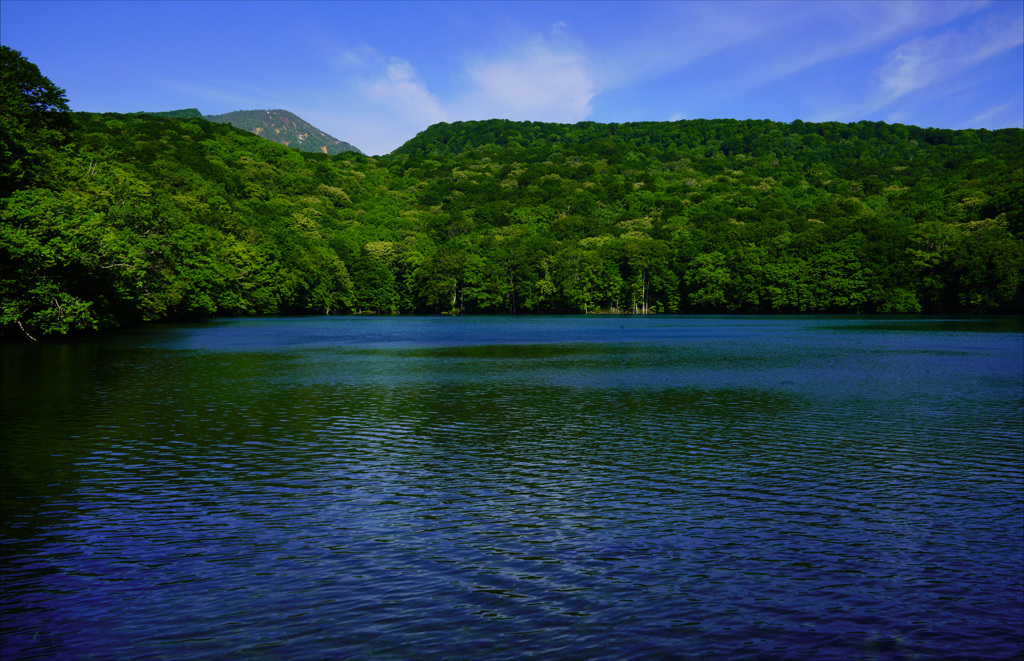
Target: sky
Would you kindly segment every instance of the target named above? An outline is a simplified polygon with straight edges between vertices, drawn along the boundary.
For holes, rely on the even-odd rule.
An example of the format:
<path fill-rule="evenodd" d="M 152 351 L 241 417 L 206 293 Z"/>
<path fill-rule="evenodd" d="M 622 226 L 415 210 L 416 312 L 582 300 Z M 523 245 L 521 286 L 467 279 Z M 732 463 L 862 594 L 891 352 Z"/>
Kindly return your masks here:
<path fill-rule="evenodd" d="M 387 154 L 434 123 L 497 118 L 563 123 L 653 121 L 718 118 L 856 122 L 866 120 L 954 129 L 1024 127 L 1024 0 L 833 1 L 562 1 L 364 2 L 357 1 L 45 0 L 0 0 L 0 43 L 19 51 L 65 92 L 72 110 L 96 112 L 161 111 L 195 107 L 206 115 L 253 109 L 285 109 L 370 155 Z"/>

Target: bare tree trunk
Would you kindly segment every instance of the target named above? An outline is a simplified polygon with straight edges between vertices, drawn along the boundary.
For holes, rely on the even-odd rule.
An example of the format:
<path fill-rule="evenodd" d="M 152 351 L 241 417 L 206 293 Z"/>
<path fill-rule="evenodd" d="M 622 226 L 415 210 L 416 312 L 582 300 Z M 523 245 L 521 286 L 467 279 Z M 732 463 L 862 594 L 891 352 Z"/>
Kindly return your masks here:
<path fill-rule="evenodd" d="M 22 331 L 29 339 L 33 341 L 37 341 L 37 339 L 35 338 L 25 329 L 20 320 L 16 322 L 19 327 Z"/>

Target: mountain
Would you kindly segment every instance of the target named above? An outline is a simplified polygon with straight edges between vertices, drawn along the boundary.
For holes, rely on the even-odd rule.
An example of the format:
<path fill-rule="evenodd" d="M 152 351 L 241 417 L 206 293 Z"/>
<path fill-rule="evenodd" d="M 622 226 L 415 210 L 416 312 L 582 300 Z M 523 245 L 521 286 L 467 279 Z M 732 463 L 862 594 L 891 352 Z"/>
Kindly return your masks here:
<path fill-rule="evenodd" d="M 228 124 L 282 144 L 304 151 L 331 155 L 346 152 L 362 153 L 358 148 L 346 142 L 339 140 L 315 127 L 294 114 L 285 110 L 275 109 L 273 110 L 249 110 L 237 111 L 219 115 L 207 115 L 202 117 L 209 121 Z M 155 113 L 167 116 L 182 117 L 181 113 L 189 111 L 172 111 L 172 113 Z"/>

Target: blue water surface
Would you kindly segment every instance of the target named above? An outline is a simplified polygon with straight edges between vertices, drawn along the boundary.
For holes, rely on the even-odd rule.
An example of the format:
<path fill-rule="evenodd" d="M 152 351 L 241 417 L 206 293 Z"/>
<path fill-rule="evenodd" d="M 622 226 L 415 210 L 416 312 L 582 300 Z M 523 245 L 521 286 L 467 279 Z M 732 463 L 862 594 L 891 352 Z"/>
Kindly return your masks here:
<path fill-rule="evenodd" d="M 153 326 L 92 341 L 2 346 L 2 659 L 520 659 L 1024 659 L 1024 344 L 1020 317 L 583 317 L 346 317 L 231 319 L 193 325 Z"/>

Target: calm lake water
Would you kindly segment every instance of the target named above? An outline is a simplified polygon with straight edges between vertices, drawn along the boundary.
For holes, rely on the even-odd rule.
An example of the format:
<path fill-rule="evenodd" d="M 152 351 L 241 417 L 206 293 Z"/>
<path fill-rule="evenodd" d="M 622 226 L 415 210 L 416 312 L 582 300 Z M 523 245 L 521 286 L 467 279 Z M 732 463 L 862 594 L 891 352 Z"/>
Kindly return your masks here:
<path fill-rule="evenodd" d="M 19 659 L 690 659 L 1019 659 L 1024 657 L 1024 347 L 1021 318 L 657 317 L 276 318 L 223 320 L 202 325 L 154 327 L 87 342 L 2 346 L 2 650 L 3 661 Z"/>

